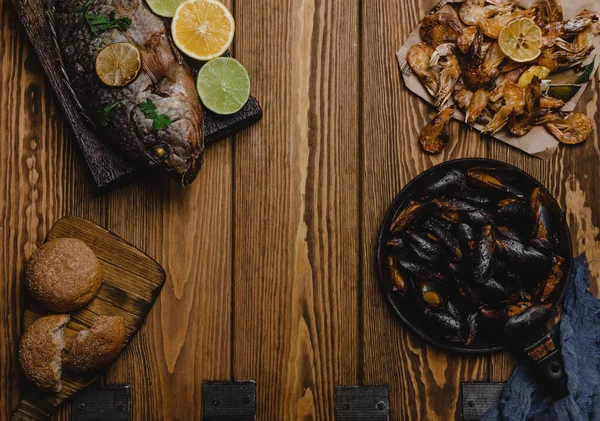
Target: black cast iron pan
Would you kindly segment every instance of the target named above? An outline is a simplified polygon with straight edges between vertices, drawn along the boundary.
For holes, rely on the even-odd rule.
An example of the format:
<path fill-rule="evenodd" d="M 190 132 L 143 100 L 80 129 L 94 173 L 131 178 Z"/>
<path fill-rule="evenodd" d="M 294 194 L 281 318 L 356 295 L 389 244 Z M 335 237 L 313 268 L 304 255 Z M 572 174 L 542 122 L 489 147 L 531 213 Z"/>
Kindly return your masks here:
<path fill-rule="evenodd" d="M 446 162 L 431 168 L 422 173 L 407 184 L 394 200 L 385 216 L 379 233 L 376 252 L 377 268 L 381 287 L 394 313 L 415 333 L 428 342 L 436 346 L 450 351 L 468 354 L 483 354 L 501 350 L 507 347 L 523 351 L 532 345 L 544 340 L 547 331 L 536 333 L 529 338 L 517 340 L 505 337 L 503 332 L 488 332 L 478 336 L 474 343 L 468 346 L 449 343 L 438 337 L 417 313 L 417 307 L 412 303 L 410 298 L 404 298 L 392 292 L 392 286 L 387 265 L 388 249 L 385 245 L 391 236 L 390 231 L 391 224 L 401 210 L 413 198 L 418 198 L 429 184 L 448 171 L 454 169 L 465 171 L 470 168 L 480 166 L 511 171 L 520 188 L 524 191 L 530 191 L 537 187 L 545 188 L 542 184 L 523 171 L 511 165 L 498 161 L 480 158 L 468 158 Z M 562 215 L 559 230 L 559 253 L 565 260 L 562 280 L 551 297 L 554 315 L 563 301 L 571 275 L 573 256 L 570 232 L 561 209 L 556 201 L 552 198 L 557 214 Z M 556 376 L 556 361 L 552 360 L 552 375 Z M 559 339 L 554 338 L 557 345 Z"/>

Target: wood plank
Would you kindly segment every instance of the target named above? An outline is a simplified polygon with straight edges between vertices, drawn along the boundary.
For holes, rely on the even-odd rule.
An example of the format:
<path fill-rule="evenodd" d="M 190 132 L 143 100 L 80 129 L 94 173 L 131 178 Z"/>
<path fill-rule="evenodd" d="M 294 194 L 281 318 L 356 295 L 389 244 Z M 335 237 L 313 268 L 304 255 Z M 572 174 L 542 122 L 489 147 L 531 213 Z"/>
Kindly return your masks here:
<path fill-rule="evenodd" d="M 377 233 L 387 207 L 405 184 L 425 169 L 445 160 L 465 156 L 486 156 L 491 143 L 482 142 L 456 123 L 451 123 L 451 142 L 441 156 L 427 156 L 421 150 L 417 141 L 418 133 L 429 117 L 430 108 L 406 89 L 402 83 L 395 54 L 415 25 L 436 4 L 435 0 L 395 2 L 380 0 L 362 1 L 362 91 L 363 105 L 361 138 L 362 160 L 362 211 L 361 228 L 363 269 L 361 291 L 363 298 L 361 309 L 362 335 L 361 340 L 364 345 L 361 355 L 363 365 L 362 384 L 390 384 L 390 419 L 407 420 L 453 419 L 459 416 L 458 402 L 461 380 L 487 380 L 488 357 L 466 357 L 436 349 L 411 333 L 395 318 L 385 302 L 376 278 L 374 253 Z"/>
<path fill-rule="evenodd" d="M 165 274 L 154 260 L 140 253 L 134 253 L 138 255 L 138 266 L 146 265 L 148 274 L 160 274 L 151 279 L 141 278 L 133 281 L 139 283 L 137 287 L 141 288 L 143 284 L 149 291 L 150 300 L 145 300 L 142 306 L 131 308 L 131 312 L 121 311 L 119 297 L 107 296 L 107 302 L 97 296 L 85 307 L 71 314 L 71 319 L 65 331 L 65 350 L 67 354 L 79 330 L 90 328 L 98 315 L 119 315 L 126 324 L 126 344 L 130 341 L 144 321 L 165 280 Z M 77 375 L 66 370 L 62 376 L 62 390 L 58 393 L 43 393 L 29 385 L 17 410 L 11 420 L 45 420 L 64 401 L 93 382 L 98 377 L 98 373 Z M 123 256 L 123 261 L 115 260 L 110 261 L 116 267 L 124 267 L 129 263 L 127 256 L 131 255 L 134 247 L 106 230 L 89 221 L 74 217 L 60 219 L 48 234 L 47 241 L 57 238 L 68 237 L 81 239 L 95 252 L 108 248 L 115 251 L 115 256 Z M 132 279 L 121 275 L 122 271 L 104 273 L 104 277 L 124 291 L 128 289 L 127 285 Z M 47 313 L 28 300 L 23 320 L 30 321 Z M 79 234 L 85 231 L 85 235 Z"/>
<path fill-rule="evenodd" d="M 359 370 L 358 303 L 359 246 L 357 237 L 359 200 L 358 133 L 359 87 L 358 82 L 358 1 L 298 0 L 244 0 L 236 2 L 237 35 L 236 54 L 249 71 L 257 95 L 263 102 L 266 112 L 262 123 L 239 135 L 235 146 L 234 227 L 234 373 L 236 380 L 253 379 L 257 382 L 257 418 L 261 420 L 334 420 L 334 385 L 339 384 L 357 384 Z"/>
<path fill-rule="evenodd" d="M 231 380 L 232 238 L 232 205 L 233 139 L 229 138 L 205 150 L 205 166 L 192 186 L 182 189 L 167 180 L 153 181 L 139 181 L 112 194 L 107 198 L 108 226 L 117 233 L 126 237 L 139 247 L 157 258 L 167 272 L 167 285 L 142 330 L 119 361 L 108 372 L 107 381 L 111 383 L 129 383 L 132 388 L 132 413 L 135 419 L 152 420 L 170 419 L 191 421 L 202 419 L 202 381 L 207 380 Z M 223 2 L 231 9 L 234 1 Z"/>
<path fill-rule="evenodd" d="M 21 375 L 16 358 L 18 341 L 22 331 L 22 306 L 21 271 L 25 261 L 43 241 L 48 231 L 56 220 L 66 214 L 76 214 L 103 223 L 104 198 L 97 196 L 89 183 L 82 182 L 87 176 L 82 160 L 76 156 L 79 152 L 69 135 L 68 130 L 49 83 L 9 1 L 0 0 L 0 101 L 4 107 L 0 117 L 3 147 L 0 156 L 0 250 L 4 265 L 0 273 L 0 419 L 8 419 L 16 408 L 21 396 Z"/>

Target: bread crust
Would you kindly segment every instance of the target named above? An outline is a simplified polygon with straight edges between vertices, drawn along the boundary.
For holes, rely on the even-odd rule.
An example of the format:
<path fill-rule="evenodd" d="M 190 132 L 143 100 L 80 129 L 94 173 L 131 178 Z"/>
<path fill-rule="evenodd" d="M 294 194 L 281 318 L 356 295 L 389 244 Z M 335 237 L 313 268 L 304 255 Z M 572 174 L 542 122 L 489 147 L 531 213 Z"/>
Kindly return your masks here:
<path fill-rule="evenodd" d="M 72 238 L 58 238 L 50 241 L 40 247 L 31 257 L 26 266 L 25 273 L 26 287 L 31 297 L 40 304 L 52 311 L 61 313 L 70 312 L 86 305 L 94 298 L 100 286 L 103 277 L 101 264 L 91 249 L 82 241 Z"/>
<path fill-rule="evenodd" d="M 99 370 L 107 366 L 114 361 L 124 347 L 126 338 L 126 331 L 124 321 L 118 316 L 99 316 L 89 330 L 80 331 L 75 340 L 65 364 L 66 368 L 72 371 L 81 373 Z"/>
<path fill-rule="evenodd" d="M 63 336 L 66 325 L 70 319 L 70 315 L 50 315 L 38 319 L 28 328 L 22 337 L 19 350 L 19 361 L 26 376 L 32 383 L 42 390 L 52 392 L 59 392 L 62 387 L 61 383 L 62 363 L 62 350 L 64 346 Z"/>

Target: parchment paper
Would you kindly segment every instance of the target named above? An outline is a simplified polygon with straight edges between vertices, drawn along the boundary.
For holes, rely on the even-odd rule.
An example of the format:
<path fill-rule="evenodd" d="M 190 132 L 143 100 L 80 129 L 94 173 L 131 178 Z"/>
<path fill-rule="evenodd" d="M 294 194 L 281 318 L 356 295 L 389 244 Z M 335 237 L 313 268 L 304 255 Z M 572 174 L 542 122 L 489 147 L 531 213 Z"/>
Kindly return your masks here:
<path fill-rule="evenodd" d="M 558 140 L 553 136 L 542 126 L 535 126 L 527 135 L 520 137 L 513 136 L 504 130 L 493 135 L 493 137 L 522 150 L 543 160 L 549 160 L 555 152 L 559 144 Z M 407 62 L 407 55 L 410 48 L 421 41 L 419 33 L 420 23 L 411 33 L 406 41 L 397 53 L 397 57 L 404 81 L 408 89 L 433 105 L 433 98 L 427 91 L 419 79 L 413 72 Z M 575 16 L 584 9 L 599 10 L 598 0 L 562 0 L 562 6 L 565 20 Z M 461 3 L 463 0 L 441 0 L 431 13 L 439 11 L 457 14 L 455 8 L 449 4 L 454 3 Z M 594 44 L 596 48 L 589 58 L 584 63 L 589 64 L 596 56 L 594 75 L 600 65 L 600 37 L 595 37 Z M 556 83 L 561 83 L 566 79 L 573 78 L 575 73 L 572 69 L 561 73 L 552 74 L 548 77 Z M 582 85 L 577 94 L 564 106 L 563 110 L 572 111 L 581 97 L 588 83 Z M 525 8 L 545 0 L 523 0 L 519 3 Z M 465 115 L 458 109 L 453 117 L 460 121 L 465 121 Z M 477 124 L 473 127 L 481 132 L 484 126 Z M 452 104 L 452 99 L 448 102 Z"/>

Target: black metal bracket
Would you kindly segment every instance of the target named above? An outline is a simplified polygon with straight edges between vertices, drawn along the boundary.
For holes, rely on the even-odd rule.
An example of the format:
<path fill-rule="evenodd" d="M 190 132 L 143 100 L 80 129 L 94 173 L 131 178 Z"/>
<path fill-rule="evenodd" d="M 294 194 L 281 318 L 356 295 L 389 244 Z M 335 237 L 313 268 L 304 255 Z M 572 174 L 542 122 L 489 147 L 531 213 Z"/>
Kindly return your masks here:
<path fill-rule="evenodd" d="M 336 386 L 335 401 L 335 409 L 336 421 L 389 421 L 389 387 L 387 386 Z"/>
<path fill-rule="evenodd" d="M 204 421 L 252 421 L 256 420 L 256 383 L 252 381 L 244 382 L 203 382 L 203 401 Z"/>
<path fill-rule="evenodd" d="M 469 382 L 461 383 L 462 403 L 462 421 L 479 421 L 489 408 L 500 400 L 502 394 L 506 383 Z"/>
<path fill-rule="evenodd" d="M 130 385 L 107 385 L 105 386 L 90 386 L 77 395 L 73 400 L 71 415 L 72 421 L 130 421 L 131 404 L 130 403 Z"/>

